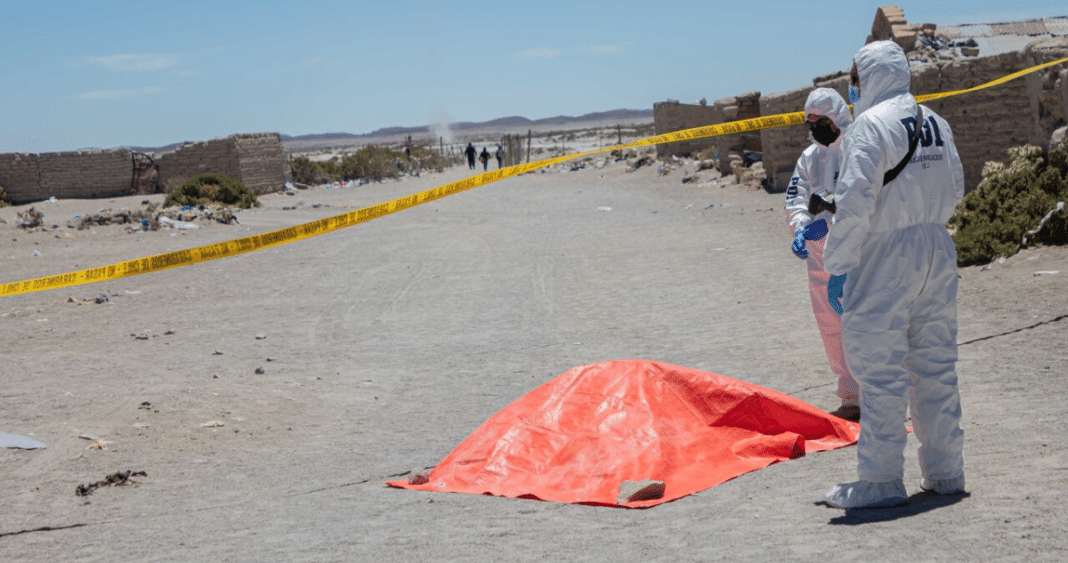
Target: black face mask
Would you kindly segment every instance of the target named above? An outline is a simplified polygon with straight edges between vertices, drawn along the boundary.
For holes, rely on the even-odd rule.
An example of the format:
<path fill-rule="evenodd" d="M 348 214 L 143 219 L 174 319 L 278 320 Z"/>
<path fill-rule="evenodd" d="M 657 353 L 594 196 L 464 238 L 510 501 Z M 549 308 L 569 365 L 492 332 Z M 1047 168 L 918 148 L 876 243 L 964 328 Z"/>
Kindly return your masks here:
<path fill-rule="evenodd" d="M 814 140 L 824 146 L 828 146 L 836 140 L 840 134 L 840 130 L 834 130 L 831 122 L 826 120 L 821 120 L 817 122 L 806 122 Z"/>

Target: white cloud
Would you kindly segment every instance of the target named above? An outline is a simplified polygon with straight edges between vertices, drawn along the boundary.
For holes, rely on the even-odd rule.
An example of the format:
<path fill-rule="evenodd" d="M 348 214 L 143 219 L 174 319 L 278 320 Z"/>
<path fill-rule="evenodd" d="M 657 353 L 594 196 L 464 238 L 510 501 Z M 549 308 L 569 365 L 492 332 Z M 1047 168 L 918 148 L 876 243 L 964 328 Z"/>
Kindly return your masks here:
<path fill-rule="evenodd" d="M 116 99 L 137 97 L 147 95 L 154 94 L 164 91 L 159 87 L 142 87 L 144 88 L 126 89 L 104 90 L 86 92 L 72 96 L 74 99 L 87 99 L 91 100 L 102 99 Z"/>
<path fill-rule="evenodd" d="M 624 48 L 618 45 L 606 44 L 594 45 L 587 47 L 587 50 L 594 53 L 607 54 L 618 54 L 623 52 Z"/>
<path fill-rule="evenodd" d="M 143 72 L 161 70 L 173 66 L 177 63 L 175 58 L 167 55 L 155 54 L 125 54 L 100 57 L 88 57 L 87 60 L 90 64 L 99 65 L 109 70 L 116 71 L 124 71 Z"/>
<path fill-rule="evenodd" d="M 532 48 L 514 54 L 514 56 L 521 58 L 554 58 L 560 55 L 560 51 L 555 49 L 536 48 Z"/>

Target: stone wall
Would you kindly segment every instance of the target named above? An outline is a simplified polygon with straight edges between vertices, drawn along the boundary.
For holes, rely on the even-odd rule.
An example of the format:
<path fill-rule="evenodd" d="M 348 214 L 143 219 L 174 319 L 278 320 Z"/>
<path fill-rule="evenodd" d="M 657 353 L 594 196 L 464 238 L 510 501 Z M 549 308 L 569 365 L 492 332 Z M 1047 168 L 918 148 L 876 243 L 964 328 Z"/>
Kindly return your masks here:
<path fill-rule="evenodd" d="M 64 199 L 114 197 L 132 194 L 132 158 L 130 149 L 119 149 L 62 152 L 54 153 L 14 153 L 0 154 L 0 183 L 12 203 L 19 204 L 43 200 L 53 197 Z"/>

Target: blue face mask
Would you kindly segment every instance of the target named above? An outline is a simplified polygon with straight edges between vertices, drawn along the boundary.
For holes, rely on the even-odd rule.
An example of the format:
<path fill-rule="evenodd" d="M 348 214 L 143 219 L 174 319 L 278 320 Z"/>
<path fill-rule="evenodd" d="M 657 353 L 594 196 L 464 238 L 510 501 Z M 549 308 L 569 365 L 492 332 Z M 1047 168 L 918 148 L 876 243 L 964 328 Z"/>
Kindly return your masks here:
<path fill-rule="evenodd" d="M 849 85 L 848 90 L 848 96 L 851 104 L 856 104 L 860 97 L 859 91 L 854 85 Z"/>

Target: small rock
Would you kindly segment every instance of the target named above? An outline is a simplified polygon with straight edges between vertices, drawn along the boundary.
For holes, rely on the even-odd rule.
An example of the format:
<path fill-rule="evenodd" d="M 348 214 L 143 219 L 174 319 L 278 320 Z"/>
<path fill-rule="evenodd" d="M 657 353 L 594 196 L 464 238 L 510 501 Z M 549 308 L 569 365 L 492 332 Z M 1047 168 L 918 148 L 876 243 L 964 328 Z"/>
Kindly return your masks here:
<path fill-rule="evenodd" d="M 255 339 L 260 340 L 266 339 L 267 336 L 264 334 L 260 333 L 255 335 Z"/>
<path fill-rule="evenodd" d="M 255 374 L 264 374 L 265 372 L 264 368 L 260 367 L 259 367 L 255 369 Z"/>

